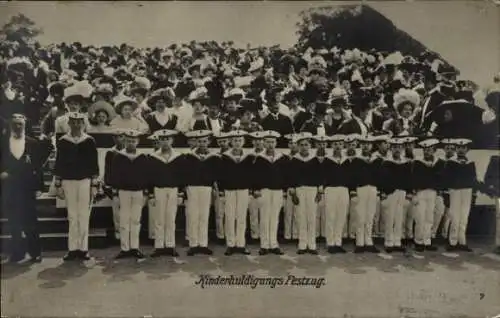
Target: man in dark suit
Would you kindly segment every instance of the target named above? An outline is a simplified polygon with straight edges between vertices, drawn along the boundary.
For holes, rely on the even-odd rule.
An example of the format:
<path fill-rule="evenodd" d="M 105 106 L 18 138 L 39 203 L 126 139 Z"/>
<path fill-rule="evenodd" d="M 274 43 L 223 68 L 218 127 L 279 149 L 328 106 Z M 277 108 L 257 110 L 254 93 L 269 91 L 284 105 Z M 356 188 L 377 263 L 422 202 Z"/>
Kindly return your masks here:
<path fill-rule="evenodd" d="M 51 143 L 39 141 L 27 136 L 25 132 L 26 116 L 19 114 L 12 114 L 10 124 L 9 131 L 2 141 L 1 154 L 0 177 L 2 184 L 2 210 L 7 213 L 11 235 L 9 263 L 17 263 L 25 259 L 26 251 L 30 257 L 29 262 L 41 262 L 41 247 L 37 223 L 36 198 L 41 195 L 43 184 L 42 168 L 52 149 Z M 24 232 L 26 240 L 23 242 L 22 232 Z"/>
<path fill-rule="evenodd" d="M 266 117 L 262 119 L 261 125 L 264 131 L 269 130 L 278 132 L 282 136 L 293 133 L 293 127 L 291 119 L 287 116 L 284 115 L 279 112 L 279 104 L 277 100 L 273 97 L 268 99 L 268 103 L 269 113 Z M 282 141 L 277 144 L 281 145 Z"/>
<path fill-rule="evenodd" d="M 499 180 L 500 176 L 499 172 L 500 158 L 499 156 L 492 156 L 491 158 L 485 174 L 483 188 L 483 190 L 481 191 L 494 198 L 496 207 L 496 236 L 495 243 L 496 247 L 495 252 L 496 254 L 500 254 L 500 193 Z"/>
<path fill-rule="evenodd" d="M 301 128 L 299 132 L 308 132 L 314 135 L 325 136 L 325 135 L 329 136 L 334 133 L 333 127 L 326 122 L 326 111 L 328 106 L 326 102 L 317 102 L 316 104 L 315 113 L 312 118 L 306 121 Z"/>

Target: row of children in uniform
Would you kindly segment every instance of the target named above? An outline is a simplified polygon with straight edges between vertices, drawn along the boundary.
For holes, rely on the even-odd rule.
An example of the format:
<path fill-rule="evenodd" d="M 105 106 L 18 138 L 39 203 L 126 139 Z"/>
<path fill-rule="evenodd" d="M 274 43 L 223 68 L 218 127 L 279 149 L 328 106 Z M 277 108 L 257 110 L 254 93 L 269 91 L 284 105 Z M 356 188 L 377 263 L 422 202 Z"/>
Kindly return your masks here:
<path fill-rule="evenodd" d="M 243 148 L 247 132 L 237 130 L 216 136 L 221 146 L 220 153 L 209 150 L 211 132 L 203 130 L 188 132 L 186 136 L 197 141 L 188 153 L 180 153 L 171 147 L 177 131 L 159 130 L 150 137 L 157 142 L 157 150 L 145 155 L 137 151 L 140 133 L 133 130 L 119 130 L 117 134 L 117 146 L 108 152 L 105 159 L 104 184 L 111 189 L 121 246 L 117 259 L 132 257 L 140 259 L 145 257 L 138 248 L 142 207 L 148 202 L 154 213 L 154 257 L 165 255 L 176 256 L 175 227 L 179 188 L 186 190 L 186 232 L 189 243 L 188 255 L 213 253 L 208 247 L 208 223 L 213 191 L 217 194 L 215 202 L 217 235 L 226 239 L 226 255 L 250 253 L 246 247 L 247 214 L 250 206 L 250 225 L 252 237 L 260 240 L 259 255 L 282 254 L 277 238 L 279 215 L 283 205 L 285 209 L 285 238 L 298 238 L 298 254 L 318 254 L 316 239 L 318 232 L 325 235 L 328 253 L 345 253 L 342 243 L 348 222 L 350 235 L 355 237 L 355 253 L 379 252 L 373 243 L 372 234 L 378 208 L 383 222 L 384 246 L 387 253 L 404 251 L 403 236 L 404 222 L 410 237 L 414 223 L 414 242 L 416 251 L 437 250 L 431 241 L 443 212 L 435 214 L 436 204 L 444 191 L 449 193 L 449 231 L 447 249 L 468 251 L 465 234 L 476 177 L 475 164 L 466 158 L 469 140 L 462 139 L 446 140 L 428 139 L 418 143 L 423 149 L 423 158 L 415 158 L 412 149 L 417 138 L 403 137 L 346 135 L 319 136 L 303 133 L 288 136 L 291 153 L 278 152 L 276 148 L 278 133 L 271 131 L 253 133 L 250 137 L 263 143 L 250 152 Z M 70 113 L 70 132 L 58 140 L 55 170 L 58 197 L 66 199 L 69 221 L 69 251 L 64 260 L 89 259 L 88 242 L 89 200 L 96 195 L 99 185 L 96 147 L 93 138 L 83 133 L 83 115 Z M 439 143 L 445 145 L 446 158 L 438 158 L 435 153 Z M 372 148 L 375 143 L 384 145 L 373 153 Z M 313 141 L 316 149 L 310 149 Z"/>

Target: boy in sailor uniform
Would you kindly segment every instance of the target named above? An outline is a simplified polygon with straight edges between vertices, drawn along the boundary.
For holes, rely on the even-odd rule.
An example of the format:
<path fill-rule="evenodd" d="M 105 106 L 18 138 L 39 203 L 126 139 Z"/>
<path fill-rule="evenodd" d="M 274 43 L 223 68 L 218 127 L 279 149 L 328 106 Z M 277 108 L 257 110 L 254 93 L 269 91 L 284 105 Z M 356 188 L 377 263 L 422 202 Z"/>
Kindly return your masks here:
<path fill-rule="evenodd" d="M 454 143 L 453 139 L 442 139 L 441 143 L 443 146 L 444 153 L 444 157 L 442 160 L 442 169 L 441 173 L 443 177 L 441 178 L 440 183 L 441 188 L 438 194 L 436 205 L 432 231 L 433 235 L 436 235 L 440 223 L 442 223 L 441 232 L 442 237 L 448 238 L 449 227 L 450 225 L 449 211 L 450 203 L 449 190 L 451 183 L 451 178 L 447 176 L 448 172 L 449 163 L 456 155 L 456 146 Z"/>
<path fill-rule="evenodd" d="M 354 239 L 356 232 L 356 208 L 358 203 L 358 199 L 356 194 L 356 190 L 357 186 L 353 182 L 354 175 L 352 175 L 351 182 L 350 184 L 354 187 L 350 191 L 349 205 L 348 210 L 348 222 L 345 223 L 343 233 L 343 237 L 348 237 Z M 344 145 L 345 149 L 344 154 L 346 158 L 350 162 L 357 157 L 358 153 L 357 148 L 357 141 L 361 136 L 357 134 L 350 134 L 345 137 L 344 141 Z"/>
<path fill-rule="evenodd" d="M 242 149 L 245 141 L 244 137 L 247 133 L 242 130 L 237 130 L 230 133 L 231 139 L 231 149 L 222 154 L 220 161 L 220 167 L 217 178 L 220 194 L 225 200 L 225 209 L 224 213 L 225 217 L 225 233 L 227 249 L 225 255 L 229 256 L 235 253 L 239 253 L 247 255 L 251 253 L 246 248 L 245 235 L 249 196 L 249 190 L 252 186 L 252 166 L 254 158 L 251 157 Z"/>
<path fill-rule="evenodd" d="M 187 138 L 196 138 L 196 148 L 184 155 L 182 172 L 184 175 L 187 195 L 186 210 L 186 217 L 187 231 L 189 243 L 188 256 L 192 256 L 196 254 L 212 255 L 214 253 L 208 247 L 208 226 L 212 188 L 216 182 L 218 165 L 217 160 L 217 154 L 209 152 L 210 137 L 213 132 L 206 130 L 198 130 L 185 133 Z"/>
<path fill-rule="evenodd" d="M 117 152 L 119 152 L 123 150 L 125 146 L 125 140 L 124 129 L 116 129 L 112 132 L 114 133 L 114 138 L 115 146 L 106 152 L 105 158 L 104 171 L 104 178 L 105 189 L 108 194 L 112 200 L 112 204 L 113 222 L 114 227 L 115 239 L 120 240 L 119 213 L 119 202 L 118 198 L 113 196 L 113 187 L 111 179 L 112 161 Z"/>
<path fill-rule="evenodd" d="M 379 180 L 377 180 L 378 171 L 375 170 L 376 167 L 373 163 L 373 159 L 371 151 L 374 140 L 372 136 L 363 136 L 360 138 L 361 148 L 361 154 L 351 161 L 352 169 L 356 171 L 354 181 L 357 187 L 356 194 L 358 201 L 356 209 L 356 244 L 355 253 L 369 252 L 378 253 L 378 249 L 373 244 L 372 235 L 373 225 L 373 221 L 376 210 L 377 198 L 377 187 Z"/>
<path fill-rule="evenodd" d="M 136 130 L 128 129 L 124 131 L 125 137 L 125 148 L 121 152 L 117 152 L 112 161 L 111 183 L 114 187 L 114 196 L 117 196 L 120 204 L 120 242 L 121 250 L 115 258 L 120 259 L 131 257 L 141 260 L 145 258 L 144 254 L 139 250 L 139 238 L 141 223 L 140 225 L 142 211 L 145 201 L 145 195 L 153 195 L 150 190 L 150 181 L 148 171 L 150 160 L 147 155 L 138 152 L 137 147 L 141 133 Z"/>
<path fill-rule="evenodd" d="M 472 140 L 464 139 L 457 139 L 453 141 L 456 144 L 457 154 L 455 158 L 451 159 L 448 163 L 449 168 L 446 170 L 450 173 L 446 176 L 451 178 L 450 183 L 450 204 L 449 215 L 450 219 L 449 238 L 449 245 L 447 248 L 448 251 L 463 251 L 468 252 L 473 251 L 467 246 L 466 237 L 466 233 L 469 215 L 471 207 L 473 191 L 477 186 L 478 183 L 475 163 L 467 157 L 468 147 Z"/>
<path fill-rule="evenodd" d="M 262 207 L 262 202 L 260 197 L 255 197 L 252 195 L 249 200 L 249 216 L 251 237 L 254 241 L 259 239 L 259 217 L 260 211 Z M 264 133 L 261 131 L 257 131 L 247 135 L 252 139 L 253 149 L 249 154 L 250 157 L 254 159 L 260 154 L 264 152 Z"/>
<path fill-rule="evenodd" d="M 60 199 L 65 199 L 68 213 L 69 226 L 68 241 L 68 247 L 69 251 L 64 257 L 64 261 L 81 260 L 89 260 L 88 249 L 88 236 L 91 205 L 93 199 L 97 193 L 98 183 L 97 178 L 99 173 L 97 148 L 94 139 L 83 132 L 86 116 L 80 113 L 72 112 L 67 114 L 70 131 L 58 139 L 56 159 L 54 170 L 55 180 L 55 186 L 57 190 L 57 194 Z"/>
<path fill-rule="evenodd" d="M 309 253 L 315 255 L 319 254 L 316 248 L 316 222 L 317 204 L 321 199 L 323 192 L 322 182 L 318 162 L 315 158 L 311 149 L 311 142 L 312 134 L 305 132 L 298 134 L 297 139 L 299 146 L 299 153 L 295 155 L 291 161 L 288 172 L 290 183 L 290 193 L 293 202 L 297 207 L 297 211 L 299 227 L 299 235 L 298 254 L 302 254 Z"/>
<path fill-rule="evenodd" d="M 298 217 L 296 213 L 296 205 L 292 201 L 292 197 L 289 193 L 288 188 L 288 183 L 284 182 L 287 186 L 285 196 L 286 200 L 284 206 L 284 238 L 287 240 L 292 240 L 298 239 Z M 291 160 L 298 152 L 298 145 L 296 139 L 297 135 L 293 134 L 289 134 L 284 137 L 288 140 L 288 147 L 290 151 L 289 153 L 285 155 L 287 168 Z"/>
<path fill-rule="evenodd" d="M 403 226 L 404 236 L 407 242 L 413 239 L 414 235 L 414 225 L 415 221 L 413 215 L 416 207 L 415 206 L 417 201 L 415 197 L 411 200 L 406 200 L 405 204 L 405 208 L 403 210 Z M 412 166 L 414 161 L 416 157 L 414 151 L 415 145 L 417 138 L 412 136 L 407 136 L 404 140 L 404 156 L 410 163 Z"/>
<path fill-rule="evenodd" d="M 151 256 L 156 257 L 166 255 L 175 257 L 179 255 L 175 250 L 176 244 L 175 240 L 176 222 L 176 218 L 178 207 L 178 189 L 183 185 L 182 170 L 182 156 L 172 148 L 173 139 L 177 132 L 172 130 L 159 130 L 154 133 L 154 138 L 158 141 L 159 149 L 150 155 L 149 173 L 151 187 L 154 187 L 154 192 L 149 196 L 155 208 L 155 215 L 154 219 L 155 223 L 154 244 L 155 249 Z"/>
<path fill-rule="evenodd" d="M 283 189 L 287 187 L 285 182 L 287 162 L 287 158 L 281 153 L 276 152 L 277 139 L 280 138 L 280 134 L 274 131 L 266 131 L 264 141 L 266 150 L 255 158 L 253 172 L 254 174 L 259 176 L 254 183 L 254 196 L 260 196 L 262 201 L 262 207 L 260 215 L 260 247 L 259 255 L 264 255 L 271 253 L 278 255 L 284 255 L 279 247 L 277 237 L 280 210 L 283 205 Z"/>
<path fill-rule="evenodd" d="M 411 167 L 402 154 L 404 139 L 396 137 L 390 140 L 391 150 L 391 155 L 382 162 L 380 174 L 380 189 L 382 201 L 387 197 L 387 207 L 384 212 L 384 245 L 386 253 L 399 252 L 404 252 L 405 248 L 402 245 L 403 210 L 406 197 L 410 190 L 410 177 Z"/>
<path fill-rule="evenodd" d="M 330 138 L 332 142 L 333 152 L 331 156 L 327 156 L 324 167 L 323 174 L 324 183 L 325 219 L 325 231 L 326 243 L 328 248 L 328 252 L 332 254 L 341 253 L 347 253 L 342 246 L 342 239 L 344 227 L 346 223 L 349 207 L 349 195 L 352 170 L 349 165 L 351 161 L 349 161 L 343 152 L 343 148 L 345 135 L 335 135 Z"/>
<path fill-rule="evenodd" d="M 438 139 L 428 139 L 419 143 L 423 150 L 423 158 L 414 161 L 412 175 L 413 187 L 416 192 L 416 196 L 417 204 L 414 211 L 415 227 L 415 250 L 421 252 L 425 250 L 432 251 L 437 251 L 436 247 L 432 245 L 432 229 L 434 218 L 434 211 L 436 203 L 437 193 L 441 188 L 442 171 L 444 164 L 442 160 L 435 156 L 436 148 L 439 143 Z"/>
<path fill-rule="evenodd" d="M 318 160 L 319 165 L 319 169 L 323 170 L 324 168 L 325 159 L 327 156 L 327 151 L 328 143 L 330 139 L 325 134 L 321 134 L 313 137 L 315 143 L 316 149 L 316 160 Z M 326 229 L 325 201 L 323 196 L 321 201 L 318 204 L 318 210 L 316 216 L 316 236 L 317 238 L 321 237 L 325 237 Z"/>
<path fill-rule="evenodd" d="M 224 219 L 225 201 L 224 197 L 220 197 L 220 192 L 218 186 L 218 182 L 214 188 L 213 195 L 213 201 L 215 213 L 216 227 L 216 235 L 219 240 L 224 240 L 225 236 L 224 231 L 225 231 L 224 224 Z M 220 132 L 214 136 L 220 149 L 218 155 L 218 159 L 221 159 L 222 154 L 230 149 L 230 133 L 224 132 Z M 223 169 L 223 166 L 221 166 L 217 169 Z M 218 160 L 219 164 L 221 164 L 221 160 Z"/>
<path fill-rule="evenodd" d="M 380 134 L 374 137 L 377 143 L 377 150 L 373 153 L 374 159 L 374 164 L 377 166 L 381 166 L 384 160 L 386 160 L 390 154 L 389 149 L 389 144 L 390 134 Z M 378 200 L 377 209 L 374 219 L 374 229 L 373 231 L 375 235 L 381 235 L 384 228 L 384 216 L 386 212 L 387 206 L 387 198 L 383 199 L 379 196 Z"/>

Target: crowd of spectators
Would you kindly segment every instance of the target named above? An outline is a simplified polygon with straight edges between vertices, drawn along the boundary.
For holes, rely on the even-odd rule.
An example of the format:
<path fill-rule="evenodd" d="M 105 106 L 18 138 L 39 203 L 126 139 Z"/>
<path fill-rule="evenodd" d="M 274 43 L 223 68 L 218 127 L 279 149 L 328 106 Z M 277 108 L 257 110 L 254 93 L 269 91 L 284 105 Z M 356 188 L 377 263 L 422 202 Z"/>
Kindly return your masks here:
<path fill-rule="evenodd" d="M 39 125 L 41 138 L 68 132 L 66 112 L 77 111 L 88 113 L 86 129 L 89 134 L 109 133 L 115 128 L 133 128 L 148 134 L 160 129 L 175 129 L 183 133 L 195 129 L 208 129 L 216 133 L 237 128 L 249 131 L 274 130 L 283 135 L 303 131 L 327 135 L 387 131 L 395 135 L 454 137 L 470 138 L 474 140 L 489 138 L 488 143 L 496 143 L 500 74 L 495 77 L 493 86 L 486 92 L 487 109 L 475 106 L 476 85 L 470 81 L 459 79 L 458 71 L 430 51 L 417 56 L 404 55 L 399 52 L 361 51 L 357 49 L 324 48 L 318 49 L 294 47 L 286 50 L 279 47 L 238 48 L 231 42 L 196 42 L 159 48 L 136 48 L 129 45 L 95 47 L 78 43 L 42 46 L 37 43 L 28 45 L 5 41 L 0 48 L 0 67 L 2 86 L 0 116 L 5 120 L 13 113 L 25 113 L 32 128 Z"/>

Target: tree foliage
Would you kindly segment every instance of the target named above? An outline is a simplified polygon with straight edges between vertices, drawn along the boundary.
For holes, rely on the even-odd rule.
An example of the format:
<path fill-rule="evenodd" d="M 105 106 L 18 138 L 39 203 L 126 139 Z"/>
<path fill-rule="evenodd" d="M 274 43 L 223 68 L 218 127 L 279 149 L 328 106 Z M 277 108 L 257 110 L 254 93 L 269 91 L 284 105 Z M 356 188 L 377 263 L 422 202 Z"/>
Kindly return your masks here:
<path fill-rule="evenodd" d="M 42 34 L 43 30 L 37 27 L 34 21 L 33 21 L 28 17 L 23 14 L 17 14 L 19 15 L 12 16 L 9 22 L 4 25 L 0 30 L 0 35 L 4 40 L 11 41 L 16 41 L 22 44 L 27 44 L 33 41 L 38 35 Z"/>
<path fill-rule="evenodd" d="M 379 51 L 399 51 L 404 54 L 408 54 L 416 56 L 428 49 L 423 44 L 413 38 L 405 32 L 399 29 L 386 17 L 367 5 L 348 5 L 344 6 L 326 7 L 313 8 L 300 12 L 301 21 L 297 23 L 299 40 L 298 45 L 301 47 L 311 47 L 315 49 L 323 48 L 330 48 L 334 46 L 344 49 L 350 49 L 357 48 L 364 51 L 372 49 Z"/>

